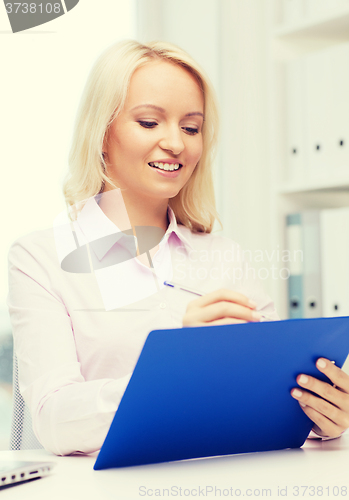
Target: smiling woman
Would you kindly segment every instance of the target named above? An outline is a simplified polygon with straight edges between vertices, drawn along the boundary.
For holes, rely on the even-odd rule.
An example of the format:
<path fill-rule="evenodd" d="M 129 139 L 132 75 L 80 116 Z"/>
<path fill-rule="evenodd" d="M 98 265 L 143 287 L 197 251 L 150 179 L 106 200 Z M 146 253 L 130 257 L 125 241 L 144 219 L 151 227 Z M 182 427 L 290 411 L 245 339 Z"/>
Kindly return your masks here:
<path fill-rule="evenodd" d="M 70 172 L 64 188 L 67 204 L 72 205 L 105 190 L 117 188 L 126 172 L 121 173 L 117 164 L 107 165 L 105 154 L 110 147 L 115 151 L 115 131 L 120 132 L 121 123 L 130 148 L 137 154 L 145 140 L 150 142 L 141 153 L 151 155 L 142 161 L 170 164 L 180 156 L 188 155 L 188 151 L 181 151 L 191 138 L 192 161 L 198 156 L 193 170 L 189 176 L 189 164 L 183 170 L 176 180 L 176 187 L 187 178 L 175 195 L 169 197 L 169 205 L 174 211 L 177 221 L 197 232 L 211 232 L 215 219 L 219 219 L 215 206 L 212 173 L 212 163 L 217 140 L 218 126 L 218 117 L 214 91 L 210 82 L 201 68 L 189 55 L 174 45 L 164 42 L 153 42 L 146 46 L 133 41 L 128 41 L 110 47 L 97 62 L 92 70 L 81 101 L 70 158 Z M 149 150 L 155 140 L 159 141 L 157 151 Z M 131 165 L 123 163 L 122 170 L 130 170 Z M 133 169 L 133 181 L 137 182 L 136 176 L 139 172 Z M 145 129 L 146 135 L 141 134 L 141 129 Z"/>
<path fill-rule="evenodd" d="M 70 158 L 70 172 L 64 188 L 70 219 L 51 230 L 34 233 L 18 240 L 10 249 L 10 282 L 9 305 L 19 369 L 19 387 L 32 415 L 34 432 L 45 448 L 57 454 L 90 453 L 100 448 L 122 397 L 148 334 L 152 330 L 190 326 L 231 325 L 260 321 L 267 316 L 272 320 L 278 319 L 273 303 L 244 259 L 239 245 L 229 239 L 211 234 L 216 215 L 211 169 L 217 134 L 217 114 L 213 90 L 203 71 L 184 51 L 170 44 L 158 42 L 146 45 L 128 41 L 110 47 L 99 59 L 91 72 L 80 107 Z M 298 383 L 305 391 L 292 391 L 314 423 L 318 434 L 335 437 L 349 426 L 349 377 L 326 361 L 317 368 L 330 378 L 339 389 L 313 378 L 298 377 Z M 163 285 L 172 280 L 181 286 L 172 288 Z M 191 258 L 192 254 L 209 256 L 203 260 Z M 190 290 L 198 290 L 199 297 L 194 300 Z M 69 256 L 69 267 L 61 265 Z"/>
<path fill-rule="evenodd" d="M 204 104 L 203 93 L 196 78 L 186 70 L 172 63 L 159 60 L 149 63 L 137 69 L 132 77 L 124 106 L 111 125 L 105 138 L 103 149 L 107 175 L 121 189 L 126 207 L 140 205 L 153 207 L 156 215 L 152 222 L 166 230 L 168 225 L 166 213 L 169 199 L 174 198 L 188 182 L 202 155 L 203 143 L 202 135 Z M 107 185 L 105 190 L 111 189 L 111 185 Z M 160 214 L 165 217 L 157 219 Z"/>

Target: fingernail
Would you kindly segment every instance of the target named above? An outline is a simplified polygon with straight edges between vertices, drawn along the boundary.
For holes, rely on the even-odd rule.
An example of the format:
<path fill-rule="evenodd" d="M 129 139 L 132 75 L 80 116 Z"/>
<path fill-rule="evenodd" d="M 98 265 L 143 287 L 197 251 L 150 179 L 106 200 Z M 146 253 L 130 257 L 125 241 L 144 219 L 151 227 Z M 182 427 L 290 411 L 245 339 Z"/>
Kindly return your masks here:
<path fill-rule="evenodd" d="M 263 316 L 259 313 L 254 311 L 253 313 L 252 311 L 252 317 L 254 321 L 260 321 L 262 317 Z"/>
<path fill-rule="evenodd" d="M 316 364 L 317 364 L 318 367 L 323 369 L 324 368 L 326 367 L 326 363 L 323 359 L 319 359 Z"/>
<path fill-rule="evenodd" d="M 301 384 L 307 384 L 309 379 L 308 378 L 307 376 L 303 375 L 302 374 L 299 378 L 298 382 Z"/>
<path fill-rule="evenodd" d="M 298 403 L 303 407 L 307 406 L 301 402 Z"/>
<path fill-rule="evenodd" d="M 250 299 L 248 303 L 249 307 L 254 308 L 258 307 L 257 306 L 257 303 L 251 300 Z"/>
<path fill-rule="evenodd" d="M 301 397 L 303 393 L 299 390 L 298 389 L 294 389 L 292 392 L 292 394 L 294 397 L 299 398 Z"/>

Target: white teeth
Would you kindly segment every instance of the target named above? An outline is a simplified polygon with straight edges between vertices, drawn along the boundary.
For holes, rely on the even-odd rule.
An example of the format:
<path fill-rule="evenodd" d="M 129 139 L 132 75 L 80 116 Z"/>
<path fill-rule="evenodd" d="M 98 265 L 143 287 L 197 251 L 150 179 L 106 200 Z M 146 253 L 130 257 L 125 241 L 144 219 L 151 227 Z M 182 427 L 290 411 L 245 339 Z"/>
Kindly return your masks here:
<path fill-rule="evenodd" d="M 180 166 L 180 164 L 179 163 L 173 164 L 157 162 L 150 162 L 149 164 L 150 166 L 154 166 L 158 168 L 163 170 L 168 171 L 178 170 Z"/>

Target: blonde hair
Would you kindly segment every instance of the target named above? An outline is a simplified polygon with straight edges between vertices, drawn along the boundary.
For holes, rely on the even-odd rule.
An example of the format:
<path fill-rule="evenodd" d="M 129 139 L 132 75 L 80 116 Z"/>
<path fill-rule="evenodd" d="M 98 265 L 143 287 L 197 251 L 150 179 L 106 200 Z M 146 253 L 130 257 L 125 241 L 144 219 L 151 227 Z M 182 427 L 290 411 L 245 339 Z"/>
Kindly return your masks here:
<path fill-rule="evenodd" d="M 215 219 L 220 220 L 216 210 L 212 174 L 212 164 L 217 141 L 218 117 L 214 91 L 210 81 L 197 63 L 185 52 L 175 45 L 165 42 L 154 42 L 144 45 L 136 41 L 129 40 L 112 45 L 99 57 L 91 71 L 79 107 L 69 159 L 69 171 L 63 187 L 66 203 L 70 207 L 102 192 L 105 184 L 117 188 L 106 174 L 106 166 L 102 152 L 103 142 L 109 127 L 124 105 L 131 78 L 136 69 L 156 59 L 161 59 L 183 67 L 195 77 L 202 90 L 204 97 L 204 114 L 205 118 L 202 131 L 203 143 L 202 156 L 189 180 L 176 196 L 170 199 L 169 203 L 175 214 L 178 223 L 190 228 L 192 232 L 211 232 Z"/>

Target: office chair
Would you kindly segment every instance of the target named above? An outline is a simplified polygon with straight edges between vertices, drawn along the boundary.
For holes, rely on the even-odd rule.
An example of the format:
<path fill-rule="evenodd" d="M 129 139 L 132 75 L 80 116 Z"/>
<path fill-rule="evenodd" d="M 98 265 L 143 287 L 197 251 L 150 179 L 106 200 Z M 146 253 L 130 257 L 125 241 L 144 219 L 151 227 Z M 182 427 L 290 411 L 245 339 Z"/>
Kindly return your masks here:
<path fill-rule="evenodd" d="M 32 426 L 32 421 L 30 413 L 19 390 L 18 377 L 18 364 L 16 356 L 14 352 L 13 359 L 13 401 L 12 420 L 10 442 L 10 450 L 42 449 L 43 447 L 36 438 Z"/>

